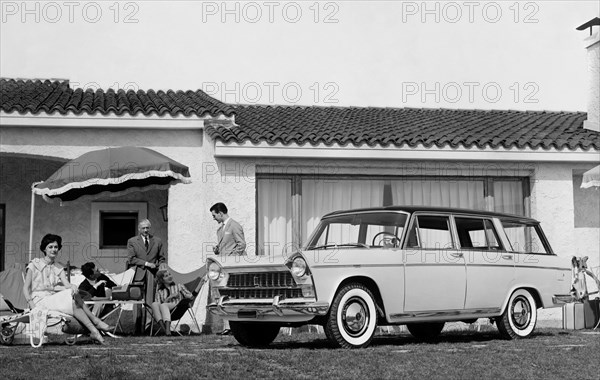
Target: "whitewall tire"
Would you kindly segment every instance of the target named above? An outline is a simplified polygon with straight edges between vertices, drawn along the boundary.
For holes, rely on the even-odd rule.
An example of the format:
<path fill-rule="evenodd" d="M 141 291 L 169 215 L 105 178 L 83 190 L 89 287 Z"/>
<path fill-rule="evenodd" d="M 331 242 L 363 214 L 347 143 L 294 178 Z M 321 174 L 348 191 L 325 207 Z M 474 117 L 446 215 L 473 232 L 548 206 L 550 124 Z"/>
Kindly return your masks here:
<path fill-rule="evenodd" d="M 371 291 L 363 285 L 358 283 L 351 283 L 342 287 L 336 295 L 332 304 L 325 327 L 327 336 L 334 345 L 346 348 L 362 348 L 368 346 L 374 335 L 377 324 L 377 310 L 374 297 Z"/>
<path fill-rule="evenodd" d="M 517 289 L 511 296 L 503 314 L 496 320 L 499 331 L 503 338 L 510 339 L 526 338 L 532 333 L 535 328 L 537 321 L 537 306 L 534 297 L 528 290 L 522 289 Z"/>

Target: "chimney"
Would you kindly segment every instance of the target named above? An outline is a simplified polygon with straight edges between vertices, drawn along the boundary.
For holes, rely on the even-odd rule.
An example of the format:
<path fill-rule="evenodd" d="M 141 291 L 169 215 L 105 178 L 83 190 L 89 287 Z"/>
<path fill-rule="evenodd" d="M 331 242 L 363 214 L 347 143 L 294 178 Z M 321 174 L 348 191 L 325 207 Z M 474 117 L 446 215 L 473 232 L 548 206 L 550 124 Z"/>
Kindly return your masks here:
<path fill-rule="evenodd" d="M 587 111 L 587 120 L 584 121 L 584 128 L 600 132 L 600 124 L 599 120 L 600 110 L 600 37 L 598 28 L 594 31 L 594 26 L 600 25 L 600 18 L 597 17 L 576 28 L 579 30 L 585 30 L 589 28 L 589 34 L 584 41 L 584 45 L 587 51 L 588 59 L 589 83 L 589 89 Z"/>

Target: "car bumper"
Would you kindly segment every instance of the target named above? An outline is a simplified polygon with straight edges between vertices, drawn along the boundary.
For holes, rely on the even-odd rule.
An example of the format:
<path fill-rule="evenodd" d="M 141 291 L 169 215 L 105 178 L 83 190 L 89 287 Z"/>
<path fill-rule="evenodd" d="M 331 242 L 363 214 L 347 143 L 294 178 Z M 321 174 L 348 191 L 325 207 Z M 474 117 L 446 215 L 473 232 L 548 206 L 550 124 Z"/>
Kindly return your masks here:
<path fill-rule="evenodd" d="M 261 299 L 237 300 L 229 300 L 223 296 L 217 302 L 207 305 L 207 309 L 214 314 L 230 320 L 260 320 L 271 321 L 296 322 L 309 320 L 316 316 L 326 315 L 329 308 L 329 304 L 325 302 L 307 301 L 298 301 L 282 300 L 277 296 L 272 299 L 267 300 Z"/>
<path fill-rule="evenodd" d="M 558 306 L 577 301 L 573 295 L 569 294 L 567 295 L 555 295 L 552 297 L 552 301 L 554 306 Z"/>

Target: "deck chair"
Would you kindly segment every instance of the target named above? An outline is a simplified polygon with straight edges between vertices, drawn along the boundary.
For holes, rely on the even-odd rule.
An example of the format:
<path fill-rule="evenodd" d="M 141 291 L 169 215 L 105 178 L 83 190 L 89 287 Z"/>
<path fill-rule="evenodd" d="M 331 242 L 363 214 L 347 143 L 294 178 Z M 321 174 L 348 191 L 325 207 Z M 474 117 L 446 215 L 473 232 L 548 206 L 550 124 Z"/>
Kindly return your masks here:
<path fill-rule="evenodd" d="M 207 271 L 206 266 L 204 266 L 192 272 L 184 274 L 176 272 L 170 266 L 168 269 L 176 283 L 181 283 L 192 293 L 193 297 L 190 299 L 184 299 L 177 304 L 175 308 L 171 312 L 171 323 L 176 322 L 176 324 L 171 327 L 172 331 L 182 335 L 177 329 L 181 320 L 187 313 L 191 318 L 200 333 L 201 329 L 197 321 L 193 308 L 193 306 L 199 293 L 206 281 L 206 275 Z M 153 323 L 152 325 L 150 335 L 156 335 L 162 330 L 159 326 L 155 332 L 153 329 Z M 191 334 L 191 328 L 187 334 Z"/>
<path fill-rule="evenodd" d="M 78 334 L 83 334 L 87 332 L 72 316 L 55 311 L 42 311 L 38 309 L 30 310 L 23 295 L 24 274 L 21 265 L 15 265 L 14 267 L 0 273 L 0 287 L 4 293 L 0 295 L 0 345 L 11 345 L 17 332 L 21 333 L 25 332 L 25 325 L 29 325 L 28 333 L 31 346 L 37 348 L 43 345 L 46 332 L 63 335 L 66 344 L 75 344 Z M 4 296 L 10 296 L 10 300 Z"/>

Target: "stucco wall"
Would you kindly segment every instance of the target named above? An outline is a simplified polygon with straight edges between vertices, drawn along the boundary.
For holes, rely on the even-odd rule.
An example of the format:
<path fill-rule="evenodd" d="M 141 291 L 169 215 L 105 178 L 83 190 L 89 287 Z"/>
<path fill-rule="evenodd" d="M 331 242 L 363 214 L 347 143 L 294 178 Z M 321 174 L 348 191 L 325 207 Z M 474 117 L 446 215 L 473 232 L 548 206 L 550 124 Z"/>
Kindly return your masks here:
<path fill-rule="evenodd" d="M 575 256 L 589 256 L 588 266 L 596 275 L 600 277 L 600 190 L 596 187 L 581 189 L 582 177 L 581 172 L 592 167 L 584 167 L 586 168 L 573 171 L 573 188 L 575 207 Z"/>
<path fill-rule="evenodd" d="M 533 218 L 540 220 L 549 241 L 555 252 L 562 256 L 571 256 L 574 252 L 575 240 L 574 217 L 574 204 L 572 178 L 572 166 L 567 164 L 538 164 L 531 181 L 531 213 Z"/>
<path fill-rule="evenodd" d="M 553 164 L 548 163 L 536 165 L 536 169 L 531 180 L 531 212 L 533 217 L 541 221 L 545 232 L 555 252 L 559 255 L 566 257 L 573 256 L 590 256 L 590 267 L 598 267 L 600 260 L 600 250 L 599 229 L 596 224 L 598 218 L 596 205 L 600 194 L 596 189 L 579 189 L 579 176 L 573 173 L 580 173 L 589 168 L 589 165 L 567 164 Z"/>

